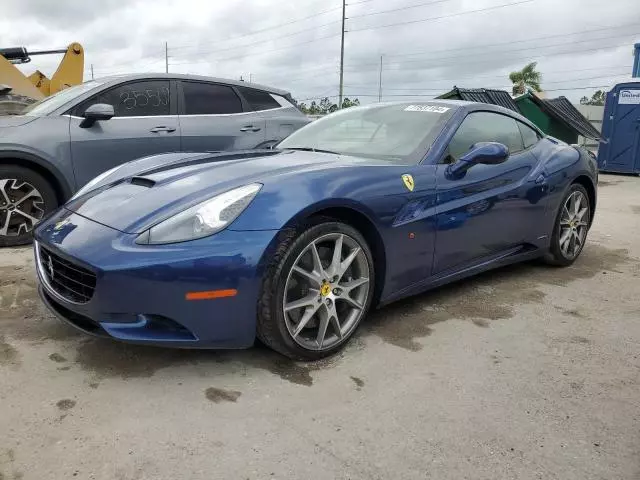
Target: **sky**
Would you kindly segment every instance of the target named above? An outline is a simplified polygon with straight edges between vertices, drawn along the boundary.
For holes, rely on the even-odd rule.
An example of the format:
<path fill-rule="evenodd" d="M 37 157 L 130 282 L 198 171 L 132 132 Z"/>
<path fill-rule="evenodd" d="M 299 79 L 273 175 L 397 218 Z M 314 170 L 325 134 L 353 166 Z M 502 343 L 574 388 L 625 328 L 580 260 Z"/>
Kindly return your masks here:
<path fill-rule="evenodd" d="M 378 101 L 382 57 L 382 100 L 428 99 L 457 87 L 511 89 L 507 74 L 535 60 L 543 77 L 542 85 L 549 98 L 563 95 L 576 102 L 631 76 L 633 43 L 640 42 L 640 1 L 628 0 L 347 0 L 344 64 L 344 95 L 368 103 Z M 3 0 L 0 28 L 1 47 L 23 46 L 30 50 L 63 48 L 75 40 L 85 47 L 85 79 L 91 79 L 91 64 L 95 78 L 121 73 L 165 71 L 165 41 L 170 72 L 199 74 L 250 81 L 289 90 L 296 99 L 306 103 L 324 96 L 338 101 L 342 0 L 177 0 L 93 0 Z M 38 69 L 51 76 L 62 56 L 35 56 L 31 63 L 19 67 L 28 74 Z"/>

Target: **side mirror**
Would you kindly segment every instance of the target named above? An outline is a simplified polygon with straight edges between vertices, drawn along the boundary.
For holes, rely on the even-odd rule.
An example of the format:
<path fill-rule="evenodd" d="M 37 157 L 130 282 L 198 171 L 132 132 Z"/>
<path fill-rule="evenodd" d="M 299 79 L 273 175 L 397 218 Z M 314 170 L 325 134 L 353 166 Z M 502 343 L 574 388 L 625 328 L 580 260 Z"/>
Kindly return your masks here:
<path fill-rule="evenodd" d="M 457 179 L 462 178 L 471 167 L 478 164 L 495 165 L 503 163 L 509 156 L 509 148 L 503 144 L 495 142 L 480 142 L 473 145 L 468 152 L 464 155 L 456 162 L 447 167 L 447 176 L 453 179 Z"/>
<path fill-rule="evenodd" d="M 84 119 L 82 121 L 79 126 L 82 128 L 89 128 L 94 125 L 96 121 L 103 120 L 108 120 L 112 118 L 115 114 L 113 106 L 108 104 L 94 104 L 87 108 L 83 115 Z"/>

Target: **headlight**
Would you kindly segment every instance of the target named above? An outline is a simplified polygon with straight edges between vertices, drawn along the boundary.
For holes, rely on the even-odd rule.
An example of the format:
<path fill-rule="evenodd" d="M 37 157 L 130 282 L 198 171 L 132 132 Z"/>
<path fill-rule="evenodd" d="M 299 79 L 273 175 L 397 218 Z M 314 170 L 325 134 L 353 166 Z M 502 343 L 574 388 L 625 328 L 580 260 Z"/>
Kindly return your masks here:
<path fill-rule="evenodd" d="M 174 243 L 206 237 L 222 230 L 239 216 L 251 202 L 262 187 L 261 184 L 256 183 L 237 188 L 221 194 L 186 210 L 152 227 L 137 238 L 136 243 L 141 244 L 161 244 Z"/>
<path fill-rule="evenodd" d="M 73 195 L 69 201 L 75 200 L 77 198 L 87 193 L 93 189 L 97 184 L 120 168 L 123 165 L 119 165 L 115 167 L 106 171 L 94 178 L 90 181 Z"/>

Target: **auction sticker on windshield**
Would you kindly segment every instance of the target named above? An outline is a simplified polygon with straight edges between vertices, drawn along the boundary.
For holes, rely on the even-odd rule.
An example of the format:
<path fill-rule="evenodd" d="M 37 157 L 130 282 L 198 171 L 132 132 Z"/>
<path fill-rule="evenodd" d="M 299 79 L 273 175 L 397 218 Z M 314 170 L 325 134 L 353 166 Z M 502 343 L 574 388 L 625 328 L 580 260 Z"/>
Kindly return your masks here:
<path fill-rule="evenodd" d="M 409 105 L 404 110 L 406 111 L 421 112 L 444 113 L 451 108 L 446 107 L 430 105 Z"/>

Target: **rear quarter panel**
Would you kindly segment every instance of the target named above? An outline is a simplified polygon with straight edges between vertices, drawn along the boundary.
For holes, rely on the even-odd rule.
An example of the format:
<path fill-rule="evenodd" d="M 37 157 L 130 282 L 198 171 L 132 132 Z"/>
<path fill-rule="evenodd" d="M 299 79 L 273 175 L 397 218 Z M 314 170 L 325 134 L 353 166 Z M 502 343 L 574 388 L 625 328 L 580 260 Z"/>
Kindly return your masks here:
<path fill-rule="evenodd" d="M 266 142 L 274 142 L 281 141 L 295 131 L 311 122 L 307 117 L 294 107 L 276 109 L 257 112 L 266 122 Z"/>
<path fill-rule="evenodd" d="M 550 137 L 545 137 L 534 150 L 534 154 L 538 157 L 543 166 L 547 181 L 549 192 L 549 206 L 551 210 L 547 216 L 548 222 L 545 227 L 550 239 L 553 229 L 555 220 L 561 201 L 572 183 L 580 177 L 587 177 L 593 186 L 597 199 L 597 184 L 598 172 L 596 160 L 585 150 L 580 147 L 575 147 Z M 592 205 L 592 212 L 596 206 Z"/>

